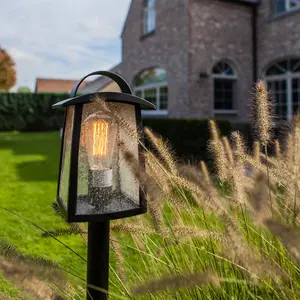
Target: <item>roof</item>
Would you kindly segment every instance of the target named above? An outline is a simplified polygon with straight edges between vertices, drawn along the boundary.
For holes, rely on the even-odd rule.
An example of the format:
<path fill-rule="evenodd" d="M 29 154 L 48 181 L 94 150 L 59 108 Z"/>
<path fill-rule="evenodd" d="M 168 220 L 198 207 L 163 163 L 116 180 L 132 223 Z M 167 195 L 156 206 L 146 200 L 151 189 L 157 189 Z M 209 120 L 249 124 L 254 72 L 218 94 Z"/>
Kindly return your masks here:
<path fill-rule="evenodd" d="M 37 78 L 36 81 L 35 93 L 69 93 L 74 85 L 76 84 L 78 80 L 73 80 L 57 79 Z"/>
<path fill-rule="evenodd" d="M 92 93 L 97 92 L 104 89 L 107 85 L 109 85 L 112 81 L 111 79 L 103 76 L 99 76 L 99 77 L 92 81 L 88 82 L 83 86 L 80 89 L 79 87 L 79 91 L 81 94 Z M 109 71 L 114 73 L 121 74 L 121 63 L 109 70 Z"/>

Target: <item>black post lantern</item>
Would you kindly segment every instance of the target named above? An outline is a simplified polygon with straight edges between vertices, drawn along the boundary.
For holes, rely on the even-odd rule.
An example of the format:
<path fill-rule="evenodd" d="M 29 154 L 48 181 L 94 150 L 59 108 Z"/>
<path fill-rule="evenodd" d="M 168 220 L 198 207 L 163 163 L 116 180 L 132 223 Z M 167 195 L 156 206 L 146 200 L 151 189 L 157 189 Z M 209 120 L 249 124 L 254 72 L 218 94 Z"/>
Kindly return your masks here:
<path fill-rule="evenodd" d="M 143 167 L 140 145 L 137 140 L 135 134 L 141 135 L 142 130 L 141 119 L 141 109 L 156 109 L 153 104 L 132 94 L 128 85 L 119 75 L 105 71 L 100 71 L 91 73 L 79 80 L 72 90 L 69 99 L 56 103 L 52 107 L 65 107 L 66 111 L 62 142 L 57 198 L 58 203 L 67 213 L 68 222 L 89 222 L 88 229 L 88 255 L 87 278 L 88 288 L 87 299 L 107 299 L 107 294 L 93 288 L 93 286 L 108 291 L 109 240 L 109 220 L 123 218 L 141 214 L 146 212 L 146 203 L 144 194 L 123 157 L 120 148 L 120 143 L 133 154 Z M 103 92 L 76 96 L 77 90 L 80 85 L 90 75 L 102 75 L 110 78 L 118 84 L 123 93 L 109 92 Z M 102 101 L 95 101 L 96 97 Z"/>

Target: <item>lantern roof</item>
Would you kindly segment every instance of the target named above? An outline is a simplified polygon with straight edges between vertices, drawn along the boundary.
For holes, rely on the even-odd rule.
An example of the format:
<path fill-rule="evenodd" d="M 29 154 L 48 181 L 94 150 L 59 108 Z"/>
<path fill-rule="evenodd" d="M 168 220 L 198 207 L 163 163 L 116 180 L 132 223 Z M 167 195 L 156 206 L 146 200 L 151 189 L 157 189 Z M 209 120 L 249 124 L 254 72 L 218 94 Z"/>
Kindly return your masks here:
<path fill-rule="evenodd" d="M 53 108 L 62 107 L 66 107 L 72 105 L 78 104 L 82 104 L 92 102 L 96 99 L 94 98 L 99 98 L 105 101 L 110 102 L 116 102 L 132 104 L 136 104 L 141 106 L 141 109 L 156 109 L 156 106 L 152 103 L 144 99 L 130 94 L 117 92 L 97 92 L 99 93 L 94 93 L 83 95 L 78 96 L 66 99 L 56 103 L 52 106 Z"/>

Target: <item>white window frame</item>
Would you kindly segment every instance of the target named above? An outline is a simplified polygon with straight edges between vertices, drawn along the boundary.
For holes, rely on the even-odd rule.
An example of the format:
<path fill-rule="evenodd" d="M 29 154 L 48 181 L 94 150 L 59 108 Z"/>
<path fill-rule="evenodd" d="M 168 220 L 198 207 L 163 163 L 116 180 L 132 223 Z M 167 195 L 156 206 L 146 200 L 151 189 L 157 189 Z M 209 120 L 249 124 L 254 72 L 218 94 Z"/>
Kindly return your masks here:
<path fill-rule="evenodd" d="M 148 0 L 145 1 L 144 10 L 144 14 L 143 18 L 144 26 L 143 33 L 146 34 L 153 32 L 156 28 L 156 15 L 155 0 L 153 1 L 151 6 L 148 7 Z M 148 26 L 149 24 L 149 28 Z"/>
<path fill-rule="evenodd" d="M 145 90 L 154 89 L 156 89 L 156 101 L 155 106 L 156 104 L 156 110 L 142 110 L 142 115 L 145 116 L 167 116 L 168 114 L 168 110 L 166 109 L 161 110 L 160 107 L 160 89 L 166 87 L 168 88 L 167 82 L 165 80 L 164 82 L 149 84 L 144 85 L 136 87 L 134 87 L 134 94 L 138 93 L 136 92 L 141 92 L 141 98 L 144 98 L 145 92 Z M 168 104 L 169 102 L 169 92 L 168 94 Z"/>
<path fill-rule="evenodd" d="M 233 71 L 234 73 L 234 75 L 219 74 L 212 74 L 213 82 L 213 113 L 214 115 L 221 114 L 230 114 L 232 115 L 237 114 L 237 110 L 235 108 L 231 109 L 215 109 L 215 79 L 219 79 L 235 81 L 234 82 L 236 86 L 237 77 L 235 70 L 234 70 L 230 64 L 228 64 Z M 235 101 L 236 95 L 236 87 L 235 87 L 233 91 L 233 107 L 237 106 L 236 105 Z"/>
<path fill-rule="evenodd" d="M 272 75 L 265 75 L 264 78 L 265 83 L 276 81 L 286 81 L 286 89 L 287 93 L 286 97 L 287 101 L 287 114 L 286 118 L 290 121 L 292 119 L 293 115 L 293 95 L 292 80 L 295 79 L 300 79 L 300 72 L 293 72 L 289 70 L 284 74 Z"/>
<path fill-rule="evenodd" d="M 275 0 L 275 14 L 278 15 L 284 14 L 287 13 L 300 9 L 300 0 L 285 0 L 285 11 L 283 12 L 277 12 L 277 0 Z M 295 6 L 292 5 L 295 4 Z"/>

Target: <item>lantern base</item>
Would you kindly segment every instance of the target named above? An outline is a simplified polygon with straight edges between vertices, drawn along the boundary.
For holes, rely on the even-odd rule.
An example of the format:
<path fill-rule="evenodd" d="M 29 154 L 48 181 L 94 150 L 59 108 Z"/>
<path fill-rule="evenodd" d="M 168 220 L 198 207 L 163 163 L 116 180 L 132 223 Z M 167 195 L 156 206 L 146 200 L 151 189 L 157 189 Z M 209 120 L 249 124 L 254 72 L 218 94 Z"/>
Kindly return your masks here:
<path fill-rule="evenodd" d="M 112 196 L 112 169 L 94 170 L 90 169 L 89 172 L 89 178 L 88 180 L 89 184 L 88 189 L 89 203 L 93 206 L 98 210 L 103 210 L 106 206 L 110 204 Z"/>

